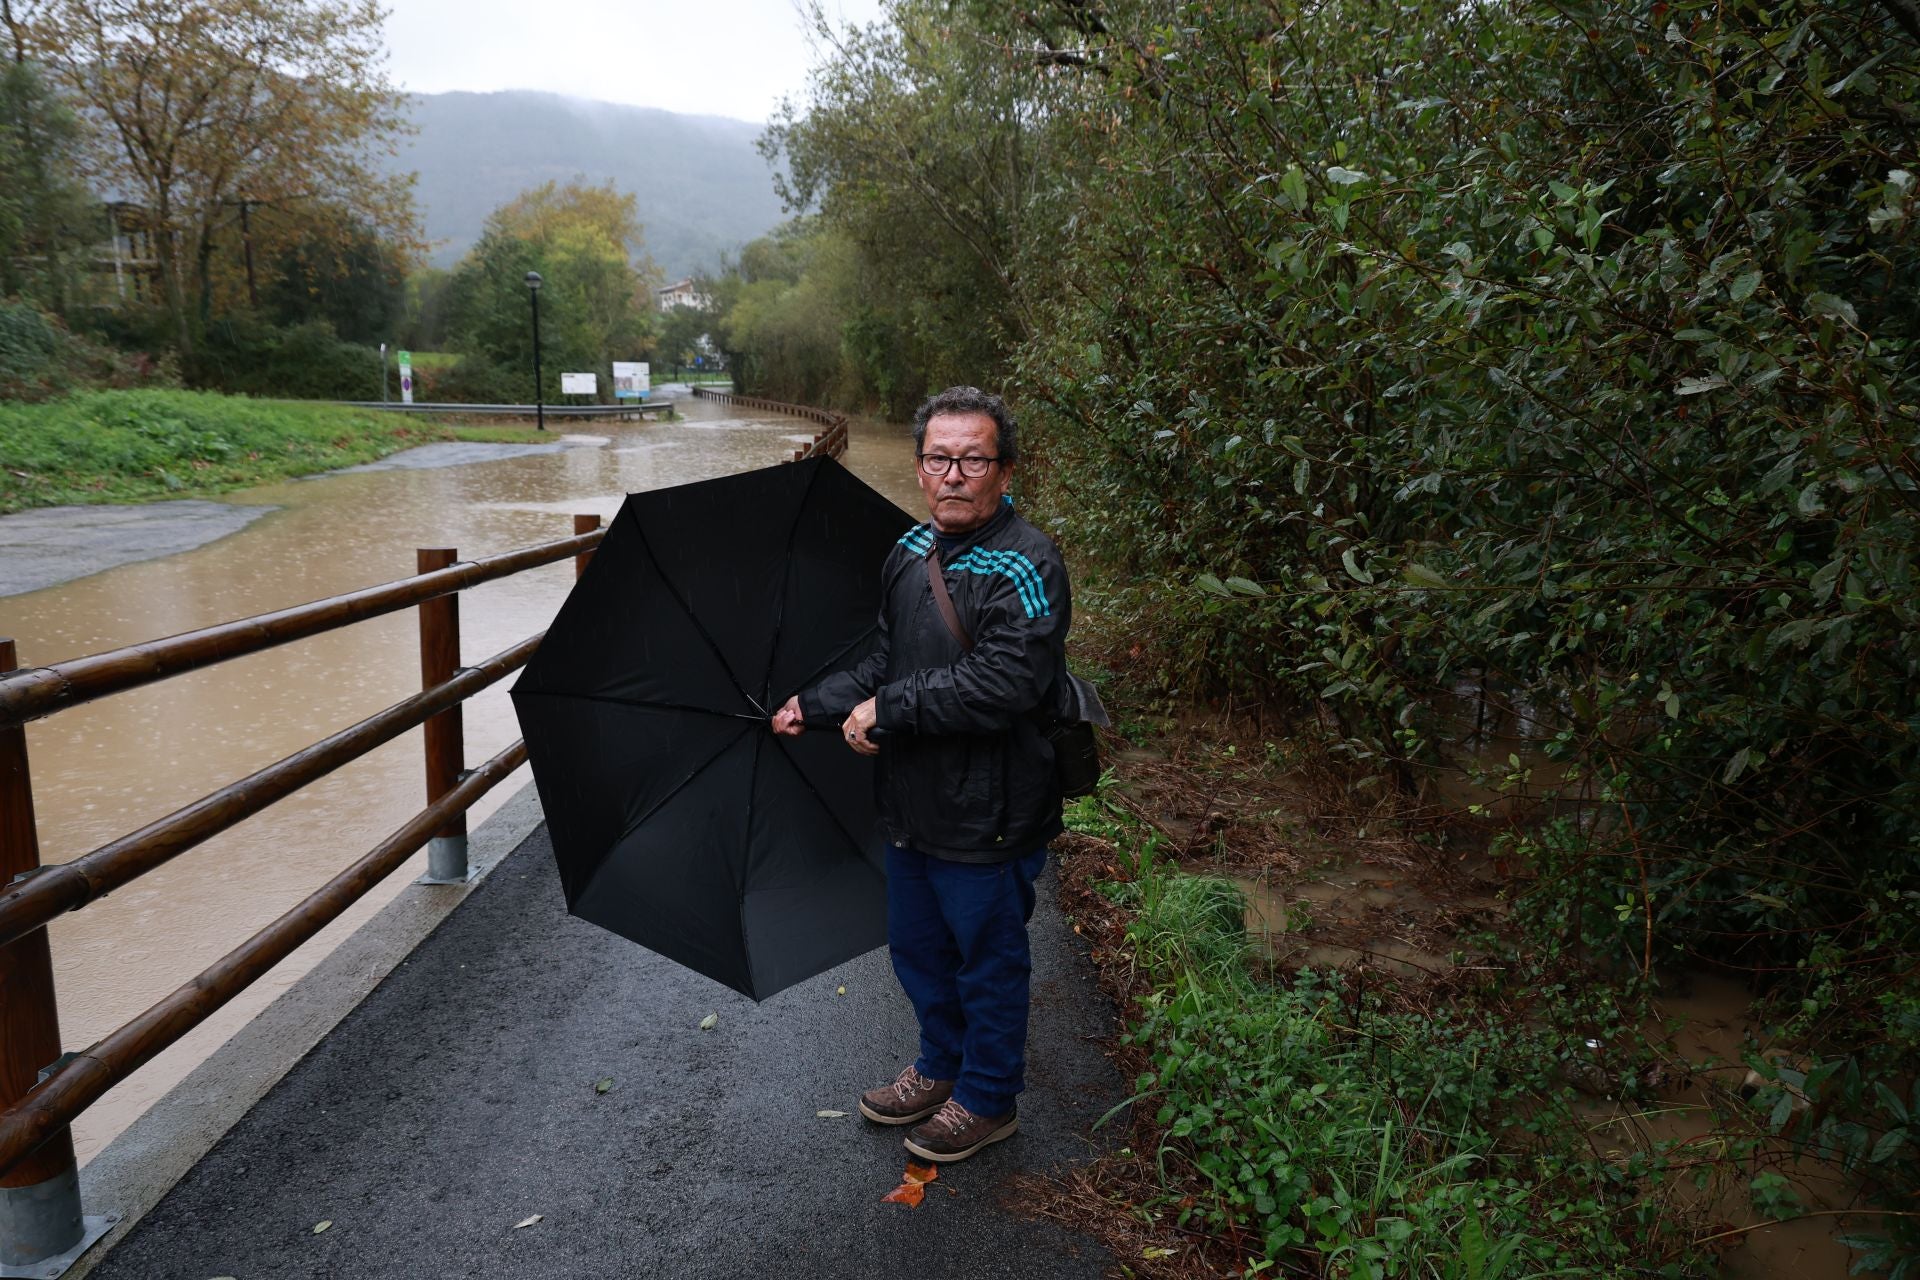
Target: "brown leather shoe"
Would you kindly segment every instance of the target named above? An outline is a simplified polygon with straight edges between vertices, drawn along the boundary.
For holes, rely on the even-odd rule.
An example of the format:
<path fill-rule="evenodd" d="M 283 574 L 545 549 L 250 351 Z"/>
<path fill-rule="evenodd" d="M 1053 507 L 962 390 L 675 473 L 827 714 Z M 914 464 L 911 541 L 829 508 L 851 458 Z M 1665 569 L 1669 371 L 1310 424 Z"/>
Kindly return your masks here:
<path fill-rule="evenodd" d="M 934 1081 L 920 1074 L 915 1065 L 908 1065 L 892 1083 L 877 1087 L 862 1095 L 858 1108 L 865 1117 L 878 1123 L 889 1125 L 912 1124 L 934 1114 L 951 1097 L 954 1081 Z"/>
<path fill-rule="evenodd" d="M 949 1099 L 931 1119 L 911 1130 L 905 1144 L 907 1151 L 938 1164 L 964 1160 L 985 1146 L 1013 1135 L 1018 1129 L 1017 1109 L 1011 1109 L 1001 1117 L 984 1117 L 973 1114 L 956 1101 Z"/>

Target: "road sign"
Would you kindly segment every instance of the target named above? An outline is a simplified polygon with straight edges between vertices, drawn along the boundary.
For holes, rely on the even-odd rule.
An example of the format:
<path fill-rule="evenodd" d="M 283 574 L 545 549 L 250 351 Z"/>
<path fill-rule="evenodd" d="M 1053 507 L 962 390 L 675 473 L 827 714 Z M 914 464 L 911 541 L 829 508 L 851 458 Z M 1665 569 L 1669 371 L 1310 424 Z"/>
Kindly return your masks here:
<path fill-rule="evenodd" d="M 410 351 L 400 350 L 397 355 L 403 404 L 413 404 L 413 381 Z"/>

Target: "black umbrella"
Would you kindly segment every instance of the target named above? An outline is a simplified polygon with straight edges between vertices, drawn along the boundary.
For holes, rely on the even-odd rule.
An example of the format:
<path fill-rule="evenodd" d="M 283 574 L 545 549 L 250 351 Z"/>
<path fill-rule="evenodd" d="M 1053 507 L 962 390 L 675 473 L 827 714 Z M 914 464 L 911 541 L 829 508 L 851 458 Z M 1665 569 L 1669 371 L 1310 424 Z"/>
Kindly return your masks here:
<path fill-rule="evenodd" d="M 913 522 L 904 512 L 833 462 L 822 458 L 629 496 L 512 693 L 571 911 L 759 1000 L 885 941 L 884 871 L 875 846 L 871 761 L 850 751 L 835 733 L 776 738 L 767 721 L 790 695 L 871 652 L 881 596 L 880 571 L 890 546 Z"/>

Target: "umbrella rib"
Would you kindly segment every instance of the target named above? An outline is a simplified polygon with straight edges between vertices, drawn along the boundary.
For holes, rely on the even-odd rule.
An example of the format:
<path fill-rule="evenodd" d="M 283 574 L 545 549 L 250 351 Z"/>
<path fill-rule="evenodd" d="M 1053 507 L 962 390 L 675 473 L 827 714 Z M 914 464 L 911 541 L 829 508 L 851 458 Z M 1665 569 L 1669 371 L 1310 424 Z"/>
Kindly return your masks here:
<path fill-rule="evenodd" d="M 560 691 L 529 690 L 516 692 L 521 697 L 537 697 L 600 702 L 617 705 L 704 715 L 718 718 L 748 720 L 759 724 L 769 718 L 758 713 L 723 711 L 708 708 L 655 700 L 632 698 L 608 694 L 573 693 Z"/>
<path fill-rule="evenodd" d="M 781 748 L 779 754 L 828 817 L 842 832 L 852 846 L 859 849 L 866 841 L 849 831 L 838 815 L 806 774 L 798 765 L 783 745 L 776 742 Z M 758 765 L 756 757 L 756 770 Z"/>
<path fill-rule="evenodd" d="M 834 652 L 809 673 L 796 682 L 796 690 L 808 688 L 820 675 L 828 670 L 851 650 L 865 641 L 878 629 L 875 623 Z"/>
<path fill-rule="evenodd" d="M 755 700 L 744 688 L 717 643 L 663 568 L 631 503 L 624 508 L 631 513 L 633 522 L 639 534 L 641 546 L 658 577 L 703 640 L 708 646 L 740 696 L 764 718 L 767 714 L 759 701 Z"/>
<path fill-rule="evenodd" d="M 701 773 L 740 741 L 750 730 L 742 729 L 694 767 L 668 791 L 662 795 L 643 813 L 627 824 L 613 842 L 617 843 L 633 833 L 664 805 L 680 793 Z"/>
<path fill-rule="evenodd" d="M 801 517 L 805 514 L 808 501 L 820 473 L 820 465 L 809 469 L 806 487 L 795 507 L 784 546 L 789 549 L 784 566 L 781 589 L 776 601 L 776 608 L 763 687 L 762 704 L 770 704 L 772 699 L 771 679 L 775 660 L 779 650 L 785 607 L 791 588 L 791 573 L 793 562 L 791 550 Z"/>
<path fill-rule="evenodd" d="M 735 886 L 738 925 L 742 951 L 746 961 L 748 984 L 757 988 L 754 966 L 754 951 L 748 935 L 745 882 L 752 874 L 752 866 L 743 866 L 741 879 Z M 756 813 L 753 798 L 757 789 L 758 777 L 765 739 L 761 739 L 755 743 L 753 760 L 749 772 L 749 784 L 747 790 L 747 811 L 743 827 L 743 849 L 750 859 L 753 846 L 752 833 Z"/>

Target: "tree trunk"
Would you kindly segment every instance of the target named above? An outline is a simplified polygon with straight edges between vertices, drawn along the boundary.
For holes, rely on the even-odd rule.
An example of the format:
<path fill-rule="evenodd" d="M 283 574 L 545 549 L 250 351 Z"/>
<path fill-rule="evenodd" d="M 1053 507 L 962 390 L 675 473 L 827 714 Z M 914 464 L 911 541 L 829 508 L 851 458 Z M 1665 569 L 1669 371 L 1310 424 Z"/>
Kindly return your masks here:
<path fill-rule="evenodd" d="M 210 321 L 211 309 L 211 292 L 210 261 L 214 250 L 210 222 L 203 225 L 198 235 L 196 250 L 196 283 L 198 288 L 197 313 L 200 331 L 204 332 Z"/>
<path fill-rule="evenodd" d="M 192 334 L 178 253 L 171 226 L 170 209 L 164 198 L 154 212 L 153 235 L 155 254 L 158 260 L 168 310 L 174 323 L 180 356 L 185 357 L 193 353 Z"/>

